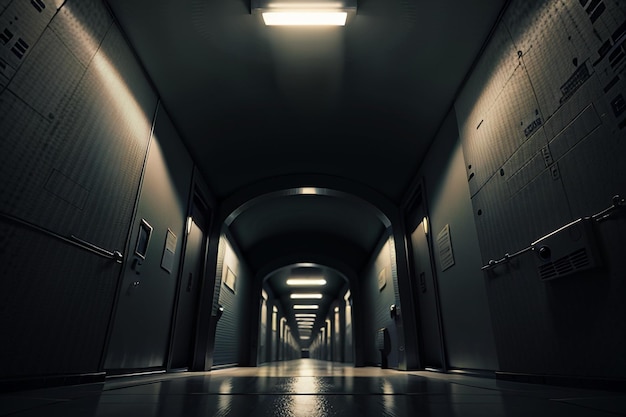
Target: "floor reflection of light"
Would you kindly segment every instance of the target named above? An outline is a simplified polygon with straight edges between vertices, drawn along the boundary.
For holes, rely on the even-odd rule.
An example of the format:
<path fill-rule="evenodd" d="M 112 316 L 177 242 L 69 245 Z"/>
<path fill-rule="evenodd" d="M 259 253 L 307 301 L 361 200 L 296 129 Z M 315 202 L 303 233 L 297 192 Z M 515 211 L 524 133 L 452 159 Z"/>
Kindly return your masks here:
<path fill-rule="evenodd" d="M 305 362 L 299 369 L 299 376 L 292 379 L 291 384 L 288 390 L 293 393 L 289 405 L 289 409 L 284 415 L 299 417 L 311 417 L 328 415 L 329 406 L 326 399 L 323 396 L 315 395 L 320 393 L 320 389 L 319 378 L 312 376 L 314 369 L 310 364 Z"/>
<path fill-rule="evenodd" d="M 224 380 L 220 385 L 219 392 L 221 394 L 231 394 L 232 392 L 232 380 L 230 379 L 226 379 L 228 380 Z"/>
<path fill-rule="evenodd" d="M 383 398 L 383 403 L 384 411 L 392 415 L 393 415 L 393 408 L 394 410 L 396 396 L 394 395 L 395 393 L 393 386 L 389 381 L 385 379 L 382 384 Z"/>
<path fill-rule="evenodd" d="M 218 404 L 218 408 L 221 413 L 226 413 L 231 410 L 232 404 L 232 395 L 227 395 L 232 393 L 232 379 L 225 379 L 220 385 L 219 389 Z"/>

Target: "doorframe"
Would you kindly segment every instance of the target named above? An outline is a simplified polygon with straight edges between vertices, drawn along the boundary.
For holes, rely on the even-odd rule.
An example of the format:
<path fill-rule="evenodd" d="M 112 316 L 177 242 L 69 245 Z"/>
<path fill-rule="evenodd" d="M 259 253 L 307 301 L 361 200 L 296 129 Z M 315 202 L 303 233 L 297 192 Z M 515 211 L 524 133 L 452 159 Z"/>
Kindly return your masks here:
<path fill-rule="evenodd" d="M 403 211 L 404 223 L 409 265 L 411 281 L 416 284 L 418 279 L 416 272 L 411 236 L 415 229 L 424 219 L 420 220 L 418 215 L 423 214 L 423 218 L 426 218 L 429 227 L 431 223 L 425 183 L 425 178 L 421 177 L 413 186 L 409 197 L 403 207 Z M 441 370 L 445 372 L 449 369 L 443 324 L 443 318 L 441 310 L 440 294 L 434 254 L 434 243 L 432 229 L 426 233 L 426 242 L 428 247 L 430 264 L 429 265 L 433 280 L 433 290 L 435 305 L 437 324 L 439 335 Z M 424 361 L 423 354 L 424 350 L 423 346 L 424 340 L 419 318 L 416 322 L 418 333 L 418 339 L 420 367 L 423 367 Z M 419 314 L 419 300 L 416 293 L 412 294 L 414 299 L 415 315 Z M 418 286 L 414 285 L 413 292 L 418 291 Z M 415 227 L 412 225 L 417 222 Z M 413 219 L 416 215 L 417 219 Z"/>
<path fill-rule="evenodd" d="M 200 262 L 201 261 L 199 282 L 198 297 L 195 301 L 198 307 L 200 302 L 201 294 L 205 283 L 210 234 L 210 229 L 213 219 L 213 214 L 209 205 L 204 197 L 196 180 L 197 172 L 194 168 L 188 194 L 187 209 L 185 224 L 186 225 L 190 218 L 193 219 L 194 209 L 197 203 L 204 221 L 202 225 L 199 225 L 204 235 L 204 239 L 203 243 L 204 249 Z M 166 371 L 172 371 L 171 365 L 172 365 L 174 350 L 174 344 L 176 333 L 176 323 L 183 279 L 183 273 L 189 233 L 186 227 L 183 239 L 179 265 L 177 273 L 177 281 L 174 304 L 172 312 L 166 366 Z M 195 321 L 192 332 L 192 339 L 190 343 L 191 353 L 187 370 L 192 368 L 196 358 L 197 353 L 196 348 L 196 342 L 198 330 L 198 318 L 196 313 Z"/>

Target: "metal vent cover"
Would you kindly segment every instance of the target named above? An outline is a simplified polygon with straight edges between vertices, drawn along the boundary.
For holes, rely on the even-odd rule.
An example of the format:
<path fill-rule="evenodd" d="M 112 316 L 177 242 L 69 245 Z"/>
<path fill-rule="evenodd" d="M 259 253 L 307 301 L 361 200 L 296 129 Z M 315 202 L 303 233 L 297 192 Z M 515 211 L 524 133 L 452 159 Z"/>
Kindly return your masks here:
<path fill-rule="evenodd" d="M 583 248 L 553 262 L 549 262 L 538 267 L 538 271 L 541 279 L 546 280 L 552 279 L 571 274 L 577 271 L 587 269 L 591 262 L 585 248 Z"/>
<path fill-rule="evenodd" d="M 544 281 L 571 275 L 581 271 L 591 269 L 601 265 L 593 227 L 594 221 L 590 218 L 581 218 L 540 239 L 532 244 L 533 250 L 537 255 L 537 271 L 540 279 Z"/>

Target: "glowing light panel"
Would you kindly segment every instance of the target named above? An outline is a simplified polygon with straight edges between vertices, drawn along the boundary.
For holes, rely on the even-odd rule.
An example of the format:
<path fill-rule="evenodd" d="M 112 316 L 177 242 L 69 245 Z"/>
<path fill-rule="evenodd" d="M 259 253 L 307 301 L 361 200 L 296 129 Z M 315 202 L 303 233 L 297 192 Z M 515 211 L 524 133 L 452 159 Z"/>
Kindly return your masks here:
<path fill-rule="evenodd" d="M 290 295 L 291 300 L 292 299 L 322 299 L 323 297 L 324 296 L 320 293 L 294 293 Z"/>
<path fill-rule="evenodd" d="M 324 279 L 299 278 L 293 278 L 291 279 L 287 279 L 286 284 L 290 286 L 322 286 L 326 285 L 327 281 Z"/>
<path fill-rule="evenodd" d="M 319 309 L 319 305 L 294 305 L 293 308 L 297 310 L 315 310 Z"/>
<path fill-rule="evenodd" d="M 330 11 L 326 12 L 318 11 L 302 11 L 281 12 L 268 12 L 262 13 L 264 21 L 267 26 L 345 26 L 347 16 L 347 12 L 342 12 Z"/>

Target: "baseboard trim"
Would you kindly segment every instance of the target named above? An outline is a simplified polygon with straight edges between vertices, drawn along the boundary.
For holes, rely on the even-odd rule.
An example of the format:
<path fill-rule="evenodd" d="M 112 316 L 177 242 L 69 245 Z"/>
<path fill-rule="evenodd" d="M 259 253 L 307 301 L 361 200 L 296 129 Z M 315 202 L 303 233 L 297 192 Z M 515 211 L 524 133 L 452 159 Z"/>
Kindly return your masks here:
<path fill-rule="evenodd" d="M 496 379 L 496 374 L 493 370 L 470 369 L 450 369 L 445 373 L 451 374 L 476 377 L 491 379 Z"/>
<path fill-rule="evenodd" d="M 149 368 L 115 369 L 111 369 L 107 370 L 106 379 L 131 377 L 151 375 L 163 373 L 166 373 L 166 370 L 162 367 L 151 367 Z"/>
<path fill-rule="evenodd" d="M 626 391 L 626 379 L 589 377 L 567 376 L 533 374 L 519 373 L 496 371 L 496 379 L 506 381 L 531 383 L 536 384 L 549 385 L 588 389 L 592 389 L 623 392 Z"/>
<path fill-rule="evenodd" d="M 237 367 L 238 366 L 237 363 L 233 363 L 231 364 L 227 364 L 213 365 L 211 368 L 211 370 L 219 370 L 224 369 Z"/>
<path fill-rule="evenodd" d="M 18 378 L 0 379 L 0 392 L 12 392 L 48 388 L 63 386 L 105 382 L 106 372 L 97 372 L 95 373 L 74 374 L 62 375 L 50 375 Z"/>

